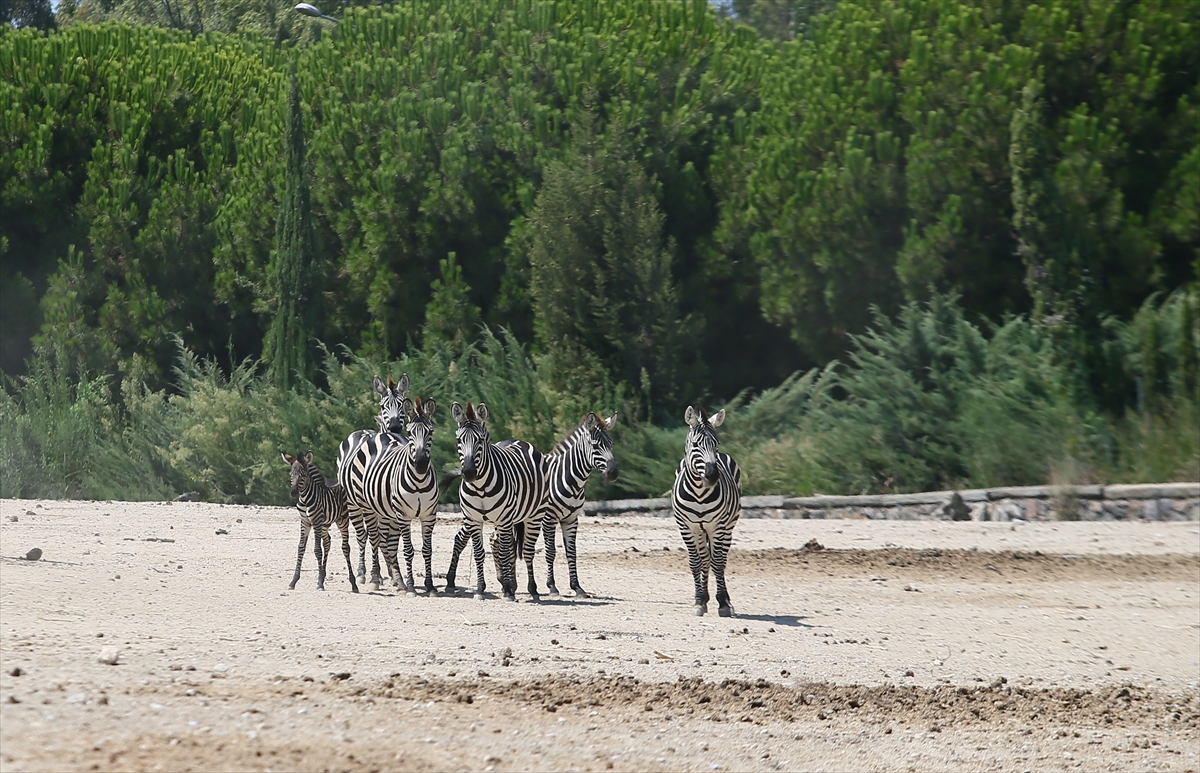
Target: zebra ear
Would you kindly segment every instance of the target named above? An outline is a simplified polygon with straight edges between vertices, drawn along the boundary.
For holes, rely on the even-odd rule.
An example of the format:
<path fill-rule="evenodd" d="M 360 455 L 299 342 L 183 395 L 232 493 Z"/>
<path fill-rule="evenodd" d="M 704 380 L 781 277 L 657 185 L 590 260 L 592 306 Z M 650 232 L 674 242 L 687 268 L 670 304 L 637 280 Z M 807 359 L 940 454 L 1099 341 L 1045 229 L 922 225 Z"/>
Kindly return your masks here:
<path fill-rule="evenodd" d="M 396 390 L 402 395 L 406 395 L 409 390 L 409 376 L 405 372 L 396 386 Z"/>
<path fill-rule="evenodd" d="M 689 405 L 686 409 L 684 418 L 686 423 L 689 427 L 693 427 L 698 423 L 699 419 L 697 412 L 694 406 Z"/>
<path fill-rule="evenodd" d="M 726 414 L 725 409 L 722 409 L 710 419 L 711 426 L 715 428 L 720 426 L 723 422 Z"/>
<path fill-rule="evenodd" d="M 380 377 L 377 374 L 374 378 L 373 387 L 375 392 L 381 397 L 385 395 L 386 389 L 384 384 Z"/>
<path fill-rule="evenodd" d="M 597 415 L 593 412 L 589 412 L 583 419 L 582 424 L 586 430 L 590 432 L 595 430 L 597 426 Z"/>
<path fill-rule="evenodd" d="M 616 425 L 618 413 L 615 413 L 605 421 L 605 426 L 606 430 L 610 430 Z"/>
<path fill-rule="evenodd" d="M 402 409 L 403 413 L 407 416 L 413 415 L 415 408 L 413 400 L 405 398 L 402 404 Z"/>
<path fill-rule="evenodd" d="M 484 403 L 480 403 L 476 408 L 476 414 L 480 423 L 486 423 L 488 416 L 488 411 Z"/>
<path fill-rule="evenodd" d="M 291 465 L 295 462 L 295 458 L 289 454 L 281 451 L 281 456 L 284 461 L 289 465 Z"/>
<path fill-rule="evenodd" d="M 307 465 L 311 463 L 313 458 L 313 452 L 310 450 L 300 453 L 298 459 L 302 464 Z"/>
<path fill-rule="evenodd" d="M 426 418 L 432 418 L 436 408 L 436 401 L 431 398 L 423 402 L 423 413 Z"/>
<path fill-rule="evenodd" d="M 460 425 L 465 421 L 465 413 L 461 405 L 457 401 L 453 401 L 451 408 L 452 418 Z"/>

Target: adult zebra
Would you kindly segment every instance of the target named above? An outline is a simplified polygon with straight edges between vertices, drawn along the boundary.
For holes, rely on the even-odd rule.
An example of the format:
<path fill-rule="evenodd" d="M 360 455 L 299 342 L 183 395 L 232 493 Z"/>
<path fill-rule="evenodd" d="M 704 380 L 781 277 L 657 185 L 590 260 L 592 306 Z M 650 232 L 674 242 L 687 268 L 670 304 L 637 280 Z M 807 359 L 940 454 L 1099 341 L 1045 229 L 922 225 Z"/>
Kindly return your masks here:
<path fill-rule="evenodd" d="M 379 431 L 361 430 L 354 431 L 341 443 L 337 460 L 337 478 L 339 483 L 349 491 L 347 484 L 350 479 L 349 466 L 359 447 L 365 440 L 383 435 L 394 435 L 402 443 L 405 424 L 404 400 L 409 388 L 408 374 L 403 374 L 398 383 L 389 376 L 386 383 L 376 374 L 372 387 L 379 396 L 379 411 L 375 418 Z M 372 569 L 370 589 L 377 590 L 381 583 L 379 555 L 381 540 L 377 514 L 370 510 L 361 508 L 354 498 L 348 496 L 348 515 L 355 528 L 359 549 L 358 572 L 358 582 L 366 583 L 365 556 L 368 538 L 371 542 L 372 560 Z M 391 579 L 398 584 L 399 578 L 393 575 Z"/>
<path fill-rule="evenodd" d="M 291 496 L 301 514 L 300 537 L 295 570 L 289 589 L 294 589 L 300 577 L 302 561 L 310 531 L 314 531 L 314 553 L 318 566 L 318 590 L 324 590 L 328 556 L 331 543 L 329 528 L 331 524 L 336 524 L 342 536 L 342 549 L 347 565 L 350 584 L 354 593 L 359 593 L 351 560 L 349 540 L 349 521 L 344 490 L 340 484 L 330 485 L 313 461 L 312 451 L 306 451 L 294 456 L 282 451 L 281 456 L 290 467 Z"/>
<path fill-rule="evenodd" d="M 677 469 L 671 499 L 674 515 L 689 554 L 689 562 L 695 585 L 695 615 L 702 616 L 707 612 L 708 592 L 708 574 L 710 565 L 717 584 L 716 597 L 721 618 L 735 614 L 727 591 L 724 573 L 733 530 L 741 513 L 740 494 L 740 470 L 732 457 L 717 451 L 719 441 L 714 430 L 721 425 L 725 417 L 724 409 L 707 420 L 702 408 L 690 406 L 685 411 L 685 421 L 690 427 L 685 444 L 685 454 Z"/>
<path fill-rule="evenodd" d="M 593 468 L 604 470 L 604 480 L 610 483 L 618 478 L 618 467 L 613 455 L 613 443 L 608 431 L 615 426 L 617 415 L 613 414 L 608 420 L 593 412 L 584 416 L 579 425 L 550 452 L 544 456 L 547 482 L 547 498 L 542 519 L 542 530 L 544 537 L 548 593 L 558 595 L 554 574 L 556 525 L 561 524 L 565 551 L 568 564 L 570 586 L 578 598 L 588 598 L 578 579 L 576 556 L 576 537 L 579 517 L 584 501 L 584 487 Z M 528 567 L 532 576 L 532 550 L 526 554 Z"/>
<path fill-rule="evenodd" d="M 516 586 L 514 544 L 515 527 L 519 522 L 524 528 L 524 548 L 531 557 L 537 534 L 536 523 L 545 501 L 546 483 L 542 454 L 528 442 L 508 440 L 492 444 L 487 426 L 488 410 L 482 402 L 475 409 L 469 402 L 465 409 L 456 401 L 452 406 L 452 414 L 458 425 L 456 436 L 462 479 L 459 490 L 460 502 L 463 513 L 463 525 L 455 537 L 452 557 L 447 573 L 447 593 L 457 590 L 454 584 L 459 557 L 468 540 L 472 541 L 477 575 L 475 598 L 482 599 L 485 589 L 483 531 L 484 521 L 493 523 L 497 532 L 493 547 L 503 594 L 506 599 L 515 601 Z M 536 585 L 531 571 L 529 581 L 530 594 L 537 599 Z"/>

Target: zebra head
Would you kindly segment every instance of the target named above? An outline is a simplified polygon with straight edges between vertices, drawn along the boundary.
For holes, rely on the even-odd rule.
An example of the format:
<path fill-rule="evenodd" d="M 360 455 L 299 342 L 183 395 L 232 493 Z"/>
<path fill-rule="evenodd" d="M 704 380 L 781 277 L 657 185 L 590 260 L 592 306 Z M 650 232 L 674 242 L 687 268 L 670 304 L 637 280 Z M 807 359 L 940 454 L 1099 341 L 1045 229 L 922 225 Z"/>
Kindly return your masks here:
<path fill-rule="evenodd" d="M 311 478 L 310 466 L 313 458 L 311 451 L 305 451 L 294 457 L 286 452 L 281 452 L 281 457 L 291 467 L 290 478 L 290 494 L 293 501 L 297 503 L 309 487 Z"/>
<path fill-rule="evenodd" d="M 457 402 L 452 403 L 452 415 L 458 425 L 456 433 L 457 445 L 463 481 L 474 482 L 479 476 L 479 472 L 485 447 L 489 444 L 490 439 L 486 423 L 488 415 L 486 405 L 481 403 L 474 409 L 469 401 L 465 409 Z"/>
<path fill-rule="evenodd" d="M 725 416 L 724 408 L 708 419 L 700 406 L 688 406 L 685 413 L 685 421 L 690 428 L 685 445 L 685 464 L 694 476 L 703 477 L 705 485 L 710 486 L 716 483 L 718 476 L 717 458 L 716 457 L 719 440 L 714 430 L 723 423 Z"/>
<path fill-rule="evenodd" d="M 423 476 L 429 469 L 433 430 L 432 417 L 436 408 L 436 401 L 432 399 L 422 402 L 420 398 L 404 399 L 404 410 L 407 417 L 409 434 L 408 440 L 413 456 L 413 463 L 416 471 Z"/>
<path fill-rule="evenodd" d="M 405 428 L 405 417 L 403 403 L 409 387 L 409 380 L 407 374 L 403 374 L 398 384 L 389 376 L 386 384 L 376 375 L 374 379 L 374 392 L 380 396 L 380 411 L 376 418 L 380 432 L 403 433 Z"/>
<path fill-rule="evenodd" d="M 587 437 L 592 445 L 591 460 L 593 466 L 604 471 L 603 480 L 610 483 L 616 480 L 619 473 L 618 466 L 613 454 L 613 442 L 608 431 L 615 425 L 617 417 L 616 412 L 607 420 L 598 414 L 593 412 L 586 415 L 581 423 Z"/>

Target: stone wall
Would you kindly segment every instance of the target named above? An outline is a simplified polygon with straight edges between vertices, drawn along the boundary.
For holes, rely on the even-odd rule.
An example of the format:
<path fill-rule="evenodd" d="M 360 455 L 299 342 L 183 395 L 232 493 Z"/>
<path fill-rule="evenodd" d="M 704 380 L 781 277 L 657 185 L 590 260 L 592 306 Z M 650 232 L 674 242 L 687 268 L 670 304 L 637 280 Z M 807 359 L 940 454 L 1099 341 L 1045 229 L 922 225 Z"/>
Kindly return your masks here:
<path fill-rule="evenodd" d="M 1113 520 L 1200 521 L 1200 483 L 1169 483 L 1101 486 L 1064 486 L 1016 487 L 890 495 L 789 497 L 779 496 L 742 497 L 743 517 L 758 518 L 921 520 L 1027 521 L 1034 520 Z M 657 499 L 596 501 L 585 503 L 585 513 L 593 516 L 628 515 L 671 516 L 669 499 Z"/>

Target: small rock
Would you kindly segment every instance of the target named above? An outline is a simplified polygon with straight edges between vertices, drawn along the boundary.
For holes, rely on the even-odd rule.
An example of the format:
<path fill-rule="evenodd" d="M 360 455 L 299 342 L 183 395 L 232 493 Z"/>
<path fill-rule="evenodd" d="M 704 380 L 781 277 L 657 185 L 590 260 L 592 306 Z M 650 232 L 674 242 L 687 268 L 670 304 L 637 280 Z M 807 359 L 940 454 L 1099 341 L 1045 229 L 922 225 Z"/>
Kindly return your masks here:
<path fill-rule="evenodd" d="M 21 702 L 19 699 L 12 695 L 9 695 L 6 700 L 7 703 L 12 704 L 17 704 Z"/>
<path fill-rule="evenodd" d="M 502 760 L 500 757 L 493 755 L 487 755 L 484 760 L 485 764 L 498 764 L 502 762 Z"/>
<path fill-rule="evenodd" d="M 40 548 L 34 548 L 26 552 L 25 559 L 31 561 L 37 561 L 41 559 L 43 552 Z"/>
<path fill-rule="evenodd" d="M 117 665 L 121 652 L 120 648 L 113 646 L 102 648 L 97 658 L 97 662 L 108 665 Z"/>
<path fill-rule="evenodd" d="M 666 546 L 664 546 L 663 549 L 663 551 L 668 552 L 670 551 L 670 547 Z"/>
<path fill-rule="evenodd" d="M 347 680 L 351 678 L 351 672 L 340 672 L 331 674 L 331 678 L 338 681 L 343 681 Z"/>
<path fill-rule="evenodd" d="M 908 584 L 903 587 L 903 591 L 914 592 L 921 592 L 915 585 Z"/>
<path fill-rule="evenodd" d="M 904 672 L 904 676 L 909 677 L 913 677 L 915 673 L 911 670 L 907 670 Z"/>
<path fill-rule="evenodd" d="M 18 666 L 12 668 L 9 672 L 10 675 L 14 677 L 19 677 L 25 672 Z"/>
<path fill-rule="evenodd" d="M 10 515 L 8 519 L 11 522 L 18 522 L 18 516 L 14 514 L 15 515 Z M 25 513 L 28 515 L 32 511 Z"/>
<path fill-rule="evenodd" d="M 643 659 L 639 659 L 638 663 L 643 665 L 647 665 L 649 664 L 649 660 L 645 658 L 641 658 Z"/>
<path fill-rule="evenodd" d="M 826 548 L 814 538 L 812 538 L 803 546 L 802 550 L 807 551 L 820 551 Z"/>
<path fill-rule="evenodd" d="M 551 639 L 551 642 L 549 642 L 553 645 L 558 645 L 559 643 L 557 639 Z"/>
<path fill-rule="evenodd" d="M 216 535 L 227 535 L 229 532 L 225 529 L 218 529 L 215 531 Z"/>

